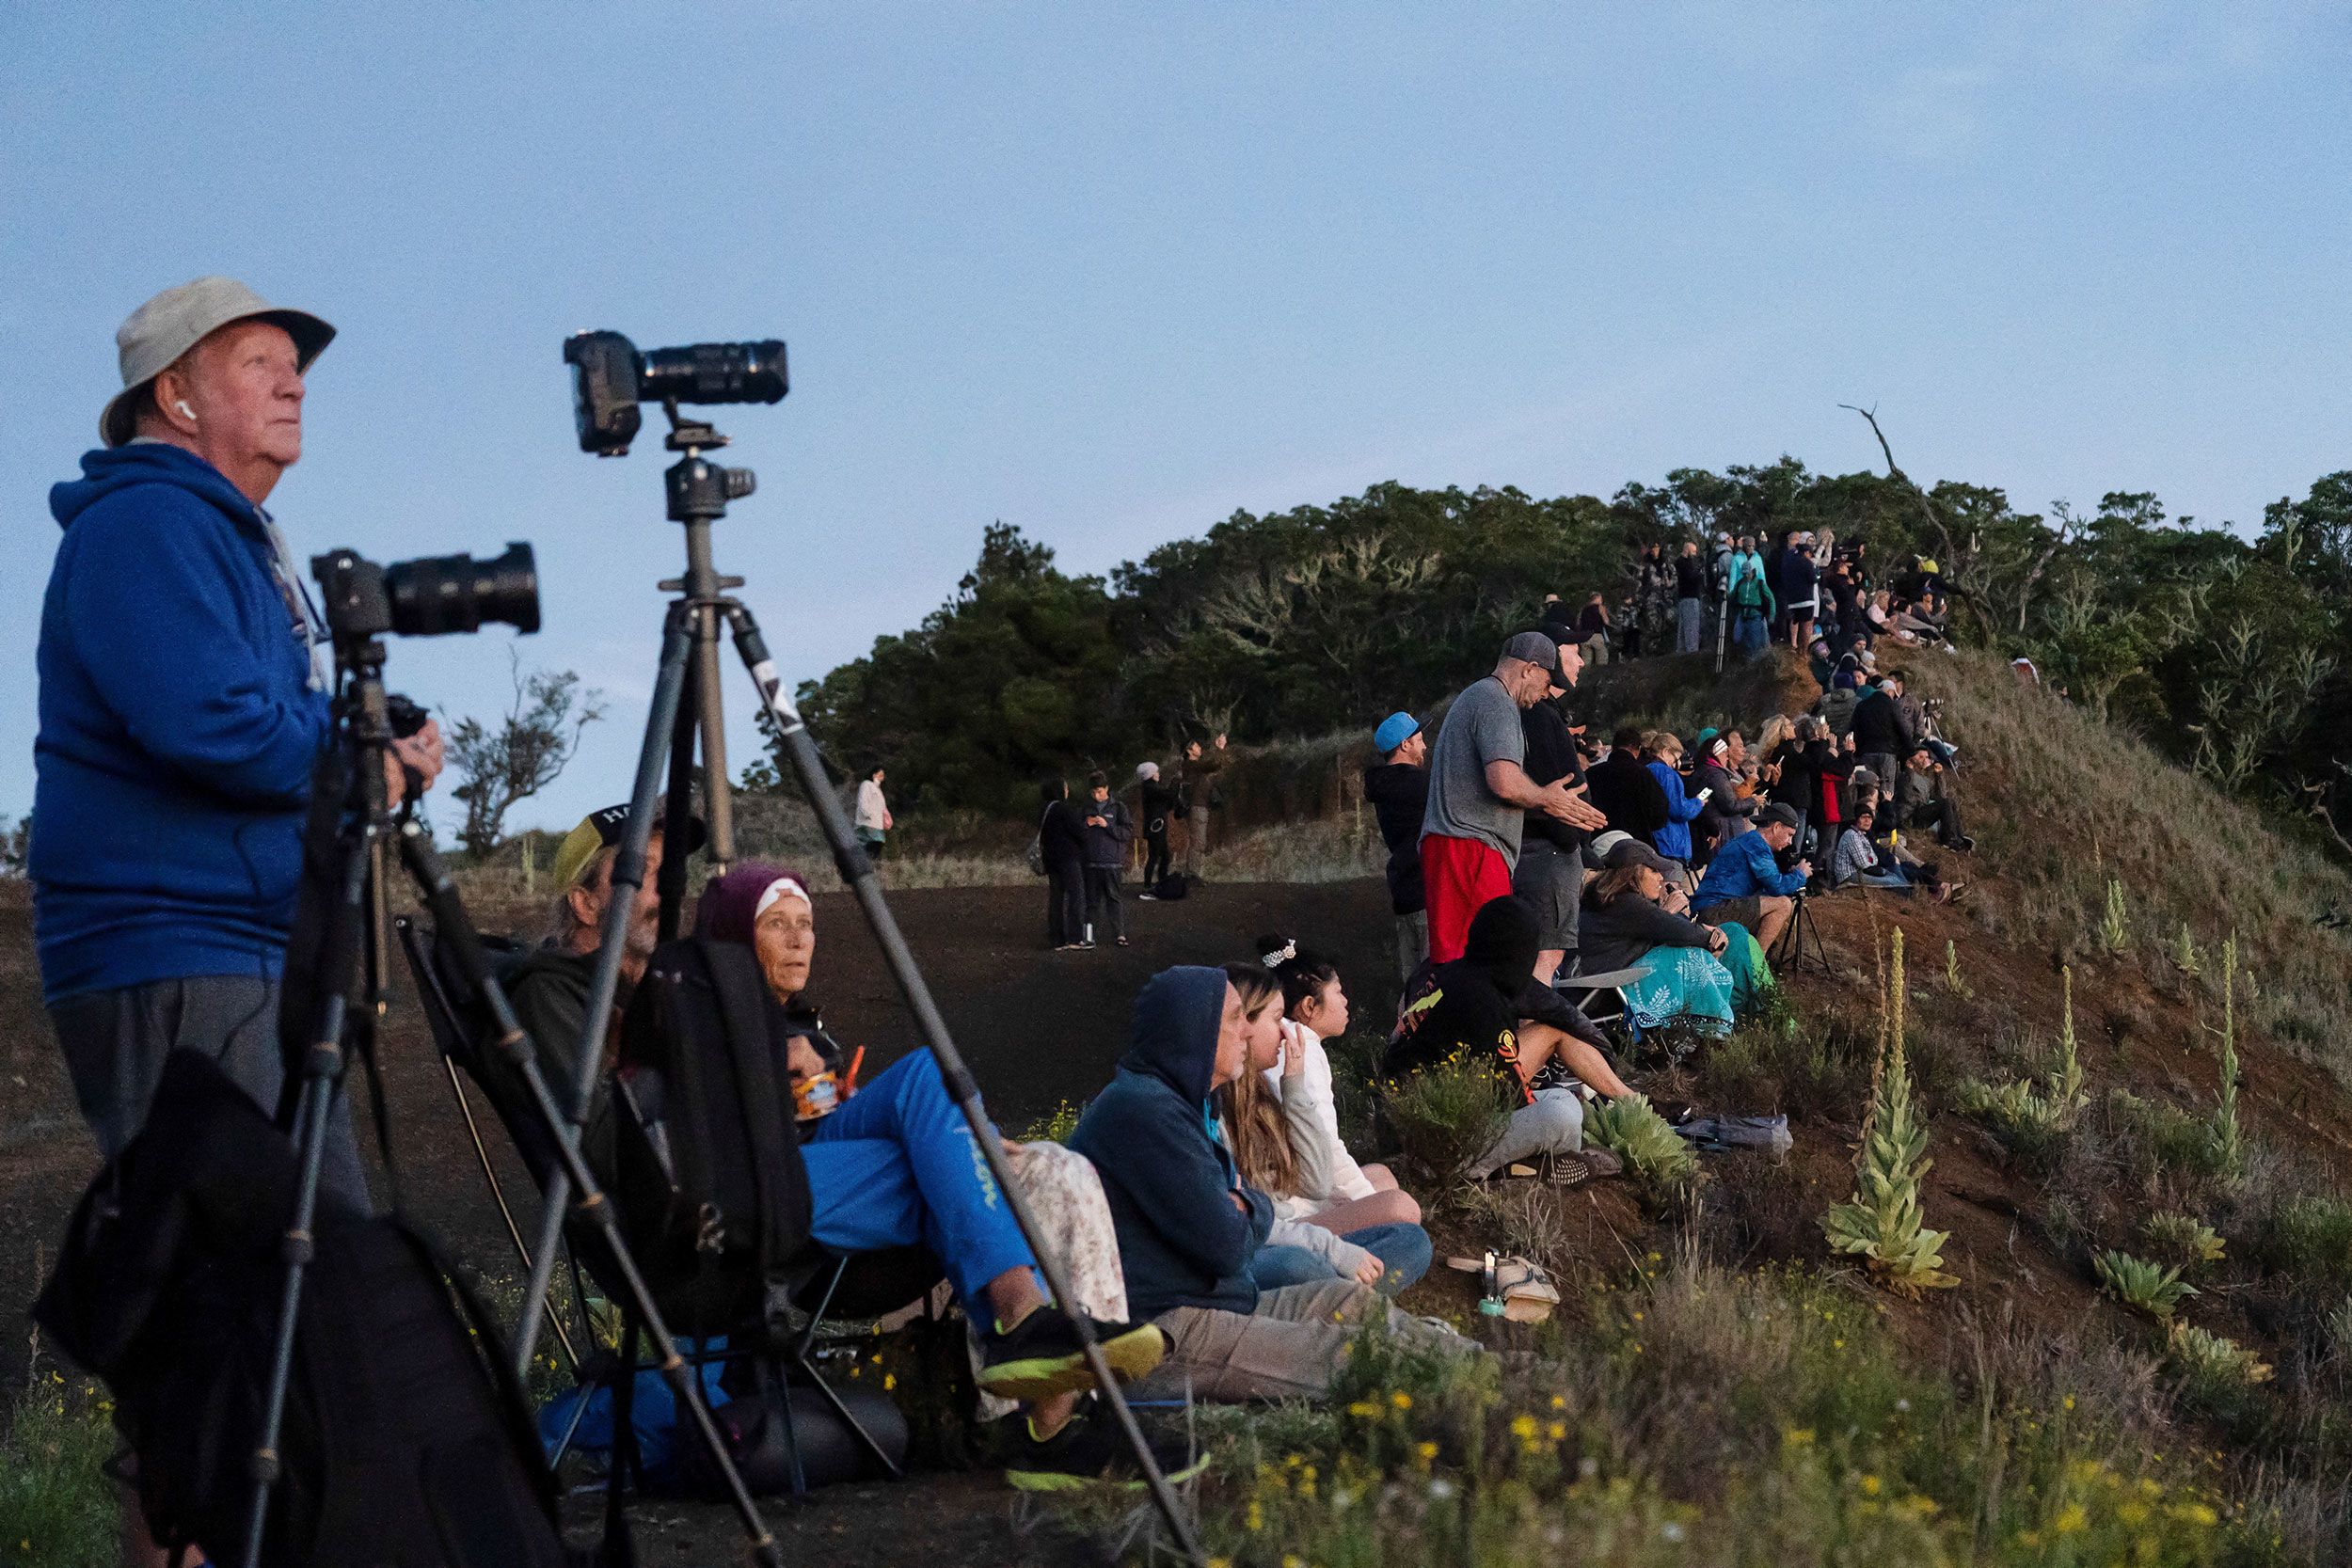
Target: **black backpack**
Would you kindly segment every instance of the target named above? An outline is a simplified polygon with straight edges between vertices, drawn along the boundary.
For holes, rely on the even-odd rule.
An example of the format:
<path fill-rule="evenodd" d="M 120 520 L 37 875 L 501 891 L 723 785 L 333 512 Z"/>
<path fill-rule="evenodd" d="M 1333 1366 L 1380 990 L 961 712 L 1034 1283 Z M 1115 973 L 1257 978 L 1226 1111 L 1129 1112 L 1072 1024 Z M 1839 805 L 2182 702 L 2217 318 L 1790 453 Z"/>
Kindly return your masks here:
<path fill-rule="evenodd" d="M 764 1310 L 769 1282 L 808 1254 L 811 1201 L 798 1138 L 784 1044 L 793 1029 L 747 946 L 690 937 L 669 942 L 655 952 L 625 1014 L 620 1052 L 622 1107 L 616 1116 L 617 1200 L 625 1233 L 674 1331 L 719 1331 Z"/>
<path fill-rule="evenodd" d="M 180 1051 L 168 1057 L 145 1128 L 84 1194 L 34 1316 L 67 1356 L 108 1385 L 118 1428 L 136 1457 L 136 1487 L 151 1536 L 168 1550 L 198 1546 L 215 1563 L 240 1560 L 253 1493 L 248 1465 L 259 1435 L 284 1270 L 278 1248 L 294 1203 L 297 1155 L 279 1129 L 203 1054 Z M 314 1222 L 315 1253 L 307 1272 L 261 1562 L 274 1568 L 564 1568 L 571 1563 L 555 1525 L 554 1485 L 496 1325 L 419 1234 L 400 1222 L 330 1209 L 323 1200 Z"/>
<path fill-rule="evenodd" d="M 1190 882 L 1183 873 L 1171 873 L 1161 879 L 1152 889 L 1152 896 L 1159 901 L 1175 901 L 1187 897 Z"/>

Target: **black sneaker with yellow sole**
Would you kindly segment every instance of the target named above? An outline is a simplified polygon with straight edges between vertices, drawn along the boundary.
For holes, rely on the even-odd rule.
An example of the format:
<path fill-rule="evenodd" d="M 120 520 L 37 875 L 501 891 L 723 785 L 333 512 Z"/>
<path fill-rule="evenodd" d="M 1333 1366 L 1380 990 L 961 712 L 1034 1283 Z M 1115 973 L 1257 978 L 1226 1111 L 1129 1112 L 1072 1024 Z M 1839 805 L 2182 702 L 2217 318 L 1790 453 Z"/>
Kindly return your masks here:
<path fill-rule="evenodd" d="M 981 1369 L 977 1381 L 983 1390 L 1009 1400 L 1032 1401 L 1088 1388 L 1093 1382 L 1072 1318 L 1054 1307 L 1037 1307 L 1007 1332 L 993 1327 L 981 1336 Z M 1168 1351 L 1165 1337 L 1156 1325 L 1089 1322 L 1114 1376 L 1123 1383 L 1142 1377 L 1159 1365 Z"/>

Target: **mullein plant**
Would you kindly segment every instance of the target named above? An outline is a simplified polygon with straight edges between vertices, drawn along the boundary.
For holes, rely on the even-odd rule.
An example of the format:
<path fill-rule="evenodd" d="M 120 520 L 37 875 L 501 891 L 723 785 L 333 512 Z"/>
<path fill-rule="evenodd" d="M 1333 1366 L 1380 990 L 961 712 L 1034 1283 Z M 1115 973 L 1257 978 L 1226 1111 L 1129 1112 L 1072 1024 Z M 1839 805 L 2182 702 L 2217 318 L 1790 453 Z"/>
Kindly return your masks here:
<path fill-rule="evenodd" d="M 2123 885 L 2120 879 L 2110 879 L 2107 882 L 2105 912 L 2099 924 L 2098 932 L 2102 946 L 2109 954 L 2120 954 L 2129 946 L 2131 932 Z"/>
<path fill-rule="evenodd" d="M 2218 1101 L 2212 1120 L 2212 1139 L 2216 1166 L 2226 1175 L 2235 1175 L 2243 1169 L 2243 1148 L 2237 1113 L 2237 1101 L 2241 1071 L 2234 1041 L 2234 992 L 2237 982 L 2238 953 L 2234 932 L 2222 945 L 2222 966 L 2224 1018 L 2220 1032 L 2221 1045 Z"/>
<path fill-rule="evenodd" d="M 2048 1146 L 2052 1139 L 2072 1130 L 2089 1104 L 2072 1007 L 2072 966 L 2062 970 L 2064 995 L 2061 1033 L 2048 1068 L 2040 1080 L 2024 1079 L 1994 1085 L 1973 1079 L 1962 1085 L 1959 1101 L 1963 1111 L 1987 1122 L 2005 1143 L 2026 1153 Z"/>
<path fill-rule="evenodd" d="M 1861 1257 L 1874 1279 L 1899 1295 L 1915 1296 L 1925 1290 L 1953 1286 L 1958 1279 L 1942 1272 L 1940 1249 L 1949 1234 L 1924 1227 L 1920 1183 L 1933 1162 L 1925 1155 L 1929 1130 L 1912 1102 L 1904 1039 L 1904 986 L 1903 938 L 1899 927 L 1893 934 L 1870 1101 L 1856 1159 L 1853 1198 L 1828 1211 L 1820 1224 L 1834 1250 Z"/>
<path fill-rule="evenodd" d="M 2175 940 L 2171 960 L 2176 970 L 2184 975 L 2196 976 L 2201 973 L 2201 957 L 2195 945 L 2188 925 L 2184 920 Z"/>

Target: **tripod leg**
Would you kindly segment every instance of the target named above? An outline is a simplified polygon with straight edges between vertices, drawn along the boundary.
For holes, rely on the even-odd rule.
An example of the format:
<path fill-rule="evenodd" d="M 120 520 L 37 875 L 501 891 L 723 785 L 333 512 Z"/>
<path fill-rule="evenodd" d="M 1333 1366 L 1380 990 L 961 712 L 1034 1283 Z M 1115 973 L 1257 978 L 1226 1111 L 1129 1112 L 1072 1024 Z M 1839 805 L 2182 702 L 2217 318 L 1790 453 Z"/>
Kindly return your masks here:
<path fill-rule="evenodd" d="M 723 875 L 736 857 L 732 822 L 731 794 L 727 786 L 727 763 L 721 683 L 720 610 L 706 606 L 697 610 L 695 676 L 702 764 L 708 783 L 703 796 L 707 817 L 708 847 L 714 875 Z"/>
<path fill-rule="evenodd" d="M 321 974 L 339 977 L 342 982 L 324 993 L 307 1057 L 295 1118 L 300 1162 L 294 1210 L 281 1245 L 286 1271 L 278 1309 L 261 1434 L 251 1459 L 252 1502 L 241 1560 L 245 1568 L 255 1568 L 260 1560 L 271 1490 L 280 1467 L 278 1447 L 291 1375 L 305 1269 L 312 1255 L 316 1202 L 334 1097 L 345 1067 L 342 1043 L 350 1015 L 350 988 L 358 972 L 373 835 L 371 828 L 357 842 L 345 844 L 341 898 L 333 910 L 321 950 Z"/>
<path fill-rule="evenodd" d="M 664 641 L 624 836 L 611 877 L 612 893 L 580 1039 L 577 1043 L 567 1101 L 549 1123 L 564 1151 L 576 1156 L 616 998 L 621 967 L 637 892 L 642 887 L 662 765 L 679 705 L 691 646 L 685 608 L 674 605 L 665 623 Z M 517 1324 L 515 1352 L 518 1372 L 526 1375 L 538 1335 L 561 1233 L 573 1190 L 575 1158 L 567 1158 L 549 1178 L 522 1314 Z"/>
<path fill-rule="evenodd" d="M 778 1548 L 727 1449 L 703 1394 L 698 1374 L 687 1364 L 620 1229 L 613 1210 L 579 1151 L 581 1107 L 560 1108 L 540 1068 L 531 1037 L 514 1012 L 442 861 L 421 829 L 411 822 L 403 826 L 402 852 L 437 927 L 445 935 L 461 972 L 490 1014 L 499 1049 L 516 1068 L 544 1125 L 556 1131 L 561 1170 L 548 1181 L 548 1212 L 560 1220 L 570 1191 L 579 1191 L 578 1219 L 595 1228 L 620 1275 L 625 1306 L 654 1344 L 657 1369 L 670 1387 L 677 1406 L 688 1414 L 750 1539 L 751 1556 L 765 1568 L 782 1568 Z M 543 1242 L 534 1269 L 534 1294 L 525 1312 L 546 1306 L 544 1290 L 554 1258 L 551 1242 Z M 597 1062 L 592 1054 L 578 1082 L 587 1085 Z M 517 1370 L 529 1368 L 529 1345 L 517 1354 Z M 650 798 L 644 803 L 649 837 Z M 650 782 L 641 769 L 640 784 Z"/>
<path fill-rule="evenodd" d="M 971 1128 L 974 1144 L 1028 1243 L 1055 1300 L 1072 1312 L 1089 1367 L 1105 1405 L 1114 1413 L 1151 1490 L 1154 1503 L 1185 1557 L 1198 1565 L 1206 1560 L 1179 1499 L 1158 1467 L 1116 1380 L 1080 1314 L 1064 1270 L 1049 1250 L 1037 1244 L 1039 1229 L 1007 1167 L 998 1141 L 981 1108 L 977 1087 L 956 1049 L 919 969 L 884 900 L 870 862 L 855 841 L 850 824 L 824 774 L 823 763 L 800 716 L 784 695 L 773 661 L 753 616 L 738 604 L 727 610 L 737 643 L 810 805 L 818 816 L 843 879 L 850 884 L 948 1090 Z"/>

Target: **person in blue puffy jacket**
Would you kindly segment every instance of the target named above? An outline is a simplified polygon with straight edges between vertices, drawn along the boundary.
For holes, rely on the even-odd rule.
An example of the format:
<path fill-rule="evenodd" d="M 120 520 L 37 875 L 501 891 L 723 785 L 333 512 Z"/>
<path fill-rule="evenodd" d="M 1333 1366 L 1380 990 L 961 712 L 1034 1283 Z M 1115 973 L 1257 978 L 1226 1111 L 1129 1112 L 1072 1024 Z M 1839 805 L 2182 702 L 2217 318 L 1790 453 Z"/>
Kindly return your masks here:
<path fill-rule="evenodd" d="M 1692 856 L 1691 822 L 1699 816 L 1705 804 L 1690 793 L 1677 765 L 1684 750 L 1677 736 L 1662 730 L 1649 739 L 1646 767 L 1658 781 L 1665 800 L 1667 820 L 1650 835 L 1656 852 L 1686 870 Z"/>

